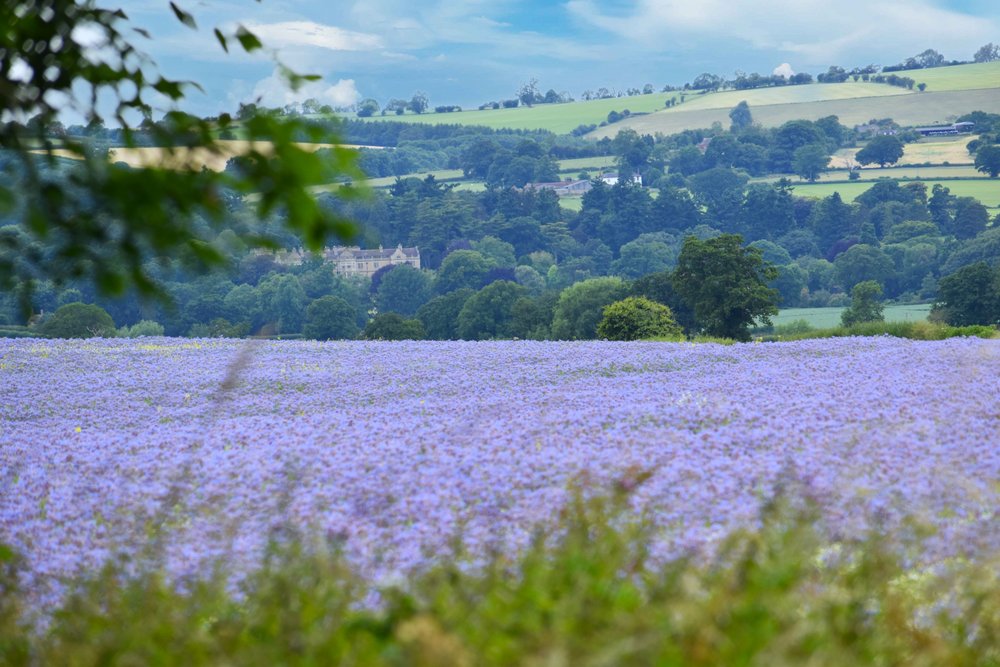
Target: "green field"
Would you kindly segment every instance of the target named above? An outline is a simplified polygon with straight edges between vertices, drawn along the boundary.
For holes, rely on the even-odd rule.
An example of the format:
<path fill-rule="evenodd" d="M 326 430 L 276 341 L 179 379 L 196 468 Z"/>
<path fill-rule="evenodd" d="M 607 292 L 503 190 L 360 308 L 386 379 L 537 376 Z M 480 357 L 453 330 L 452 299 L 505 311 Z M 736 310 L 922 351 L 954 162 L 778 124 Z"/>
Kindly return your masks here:
<path fill-rule="evenodd" d="M 897 180 L 943 180 L 948 179 L 987 180 L 983 174 L 979 172 L 972 166 L 961 166 L 898 167 L 880 168 L 876 167 L 864 168 L 860 170 L 860 180 L 851 184 L 871 184 L 871 182 L 886 178 Z M 827 182 L 848 182 L 849 172 L 845 169 L 838 169 L 825 172 L 816 180 L 820 183 Z M 775 182 L 782 178 L 790 178 L 797 185 L 808 185 L 804 180 L 784 174 L 785 175 L 772 175 L 751 179 L 752 182 Z"/>
<path fill-rule="evenodd" d="M 982 179 L 950 180 L 937 180 L 931 179 L 923 180 L 929 191 L 936 182 L 949 189 L 951 193 L 957 196 L 966 196 L 975 198 L 991 209 L 1000 207 L 1000 179 Z M 864 192 L 873 185 L 874 181 L 856 181 L 858 182 L 838 183 L 794 184 L 794 194 L 800 196 L 824 198 L 838 191 L 844 201 L 850 201 Z"/>
<path fill-rule="evenodd" d="M 797 104 L 813 102 L 888 96 L 910 95 L 915 94 L 905 89 L 884 84 L 846 82 L 839 84 L 816 84 L 763 88 L 748 90 L 733 90 L 701 95 L 686 94 L 684 104 L 663 113 L 675 113 L 679 111 L 714 109 L 725 109 L 727 113 L 741 101 L 746 101 L 751 107 L 777 104 Z"/>
<path fill-rule="evenodd" d="M 729 126 L 728 111 L 743 99 L 749 103 L 756 122 L 769 128 L 798 118 L 813 119 L 836 114 L 845 125 L 861 124 L 872 118 L 890 117 L 903 125 L 950 123 L 958 116 L 973 110 L 994 110 L 1000 107 L 1000 62 L 898 72 L 928 85 L 927 92 L 921 93 L 883 84 L 850 81 L 838 84 L 816 84 L 702 94 L 687 92 L 664 93 L 496 110 L 373 116 L 372 121 L 398 121 L 415 123 L 476 125 L 495 128 L 548 130 L 566 134 L 580 125 L 600 124 L 612 110 L 646 114 L 596 130 L 594 138 L 616 135 L 621 128 L 630 127 L 644 133 L 675 133 L 683 130 L 710 127 L 714 121 Z M 683 97 L 683 102 L 670 109 L 664 109 L 667 99 Z"/>
<path fill-rule="evenodd" d="M 975 158 L 967 151 L 966 144 L 979 136 L 966 134 L 952 137 L 934 137 L 914 143 L 905 144 L 903 157 L 898 161 L 897 165 L 932 164 L 940 165 L 945 164 L 957 165 L 973 164 Z M 846 168 L 850 162 L 856 164 L 854 157 L 861 147 L 842 149 L 834 154 L 831 163 L 832 168 Z"/>
<path fill-rule="evenodd" d="M 818 329 L 835 327 L 841 325 L 841 314 L 844 308 L 831 307 L 827 308 L 798 308 L 782 309 L 777 316 L 772 317 L 773 325 L 786 325 L 799 320 L 805 320 L 810 327 Z M 884 317 L 887 322 L 922 321 L 926 320 L 931 308 L 931 304 L 917 304 L 913 305 L 892 305 L 884 307 Z"/>
<path fill-rule="evenodd" d="M 574 175 L 582 170 L 593 171 L 609 169 L 615 166 L 617 159 L 615 156 L 600 156 L 598 157 L 580 158 L 560 160 L 558 164 L 560 173 L 568 173 Z"/>
<path fill-rule="evenodd" d="M 1000 61 L 988 63 L 979 63 L 946 67 L 895 72 L 898 76 L 907 76 L 918 82 L 927 83 L 927 91 L 946 91 L 993 88 L 1000 88 Z"/>
<path fill-rule="evenodd" d="M 903 126 L 941 124 L 953 122 L 958 116 L 977 110 L 995 110 L 1000 107 L 1000 89 L 986 89 L 887 95 L 875 97 L 796 103 L 778 103 L 760 106 L 750 106 L 754 121 L 765 127 L 775 127 L 789 121 L 799 119 L 814 120 L 835 114 L 843 125 L 851 126 L 864 123 L 873 118 L 891 118 Z M 717 121 L 724 127 L 730 127 L 729 109 L 692 109 L 685 104 L 668 110 L 628 119 L 604 128 L 600 128 L 587 136 L 595 138 L 613 137 L 622 129 L 631 128 L 642 134 L 672 134 L 690 129 L 707 128 Z M 846 86 L 854 84 L 835 84 Z"/>
<path fill-rule="evenodd" d="M 382 121 L 397 121 L 419 123 L 476 125 L 494 128 L 523 129 L 544 129 L 560 134 L 566 134 L 581 124 L 598 124 L 606 119 L 610 111 L 652 112 L 664 108 L 666 101 L 679 93 L 652 93 L 654 94 L 557 104 L 548 104 L 510 109 L 484 110 L 472 110 L 454 113 L 435 113 L 374 116 L 367 120 Z"/>

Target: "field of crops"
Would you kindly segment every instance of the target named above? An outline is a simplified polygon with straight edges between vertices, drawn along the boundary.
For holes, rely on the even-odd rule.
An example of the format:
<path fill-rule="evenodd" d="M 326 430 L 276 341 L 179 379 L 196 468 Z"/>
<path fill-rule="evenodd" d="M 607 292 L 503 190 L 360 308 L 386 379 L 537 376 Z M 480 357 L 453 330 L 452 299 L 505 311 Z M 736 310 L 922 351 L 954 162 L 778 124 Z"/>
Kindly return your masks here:
<path fill-rule="evenodd" d="M 862 535 L 874 525 L 891 542 L 909 535 L 914 519 L 929 529 L 907 561 L 915 564 L 1000 549 L 1000 468 L 995 397 L 1000 393 L 1000 342 L 966 339 L 919 343 L 883 337 L 763 344 L 461 342 L 457 343 L 265 342 L 163 339 L 66 341 L 0 340 L 0 539 L 25 557 L 28 585 L 42 600 L 58 593 L 62 577 L 99 566 L 117 554 L 153 560 L 174 577 L 201 577 L 221 562 L 232 576 L 256 567 L 269 536 L 282 524 L 338 538 L 349 561 L 374 582 L 427 566 L 460 535 L 472 556 L 524 549 L 535 528 L 557 518 L 573 479 L 599 490 L 627 475 L 649 475 L 632 500 L 656 525 L 655 559 L 705 553 L 735 527 L 754 525 L 761 507 L 779 486 L 805 488 L 838 539 Z"/>
<path fill-rule="evenodd" d="M 966 196 L 975 198 L 991 209 L 1000 207 L 1000 180 L 982 178 L 978 179 L 938 180 L 931 178 L 913 178 L 925 184 L 930 191 L 934 184 L 939 183 L 950 190 L 951 194 L 958 196 Z M 794 182 L 794 193 L 799 196 L 808 196 L 820 198 L 828 196 L 835 192 L 839 192 L 844 200 L 850 201 L 867 190 L 874 184 L 874 180 L 866 179 L 859 181 L 844 183 L 817 183 L 813 184 Z"/>
<path fill-rule="evenodd" d="M 946 67 L 915 70 L 908 70 L 894 73 L 900 76 L 908 76 L 918 82 L 926 82 L 928 91 L 946 91 L 995 88 L 1000 88 L 1000 61 L 986 63 L 978 63 Z"/>
<path fill-rule="evenodd" d="M 848 126 L 864 123 L 873 118 L 891 118 L 903 126 L 945 123 L 953 122 L 958 116 L 972 111 L 995 109 L 1000 101 L 1000 88 L 981 90 L 966 90 L 889 95 L 848 99 L 834 99 L 824 101 L 750 106 L 754 121 L 766 127 L 775 127 L 791 120 L 801 119 L 814 120 L 835 114 L 841 123 Z M 728 128 L 731 121 L 728 116 L 729 108 L 693 110 L 685 104 L 653 114 L 628 119 L 595 131 L 588 136 L 596 138 L 615 135 L 622 129 L 630 127 L 643 134 L 673 134 L 687 129 L 706 128 L 717 122 Z M 855 84 L 837 84 L 847 86 Z"/>
<path fill-rule="evenodd" d="M 973 135 L 961 135 L 953 137 L 941 138 L 937 137 L 915 143 L 906 144 L 904 148 L 904 154 L 897 164 L 901 166 L 919 164 L 929 164 L 972 165 L 975 159 L 966 148 L 966 144 L 977 137 Z M 837 151 L 834 155 L 831 162 L 831 168 L 846 168 L 851 164 L 856 164 L 854 157 L 860 148 L 849 148 Z M 973 175 L 979 175 L 973 171 Z"/>
<path fill-rule="evenodd" d="M 679 94 L 675 93 L 653 93 L 653 94 L 575 102 L 563 104 L 546 104 L 508 109 L 486 110 L 471 110 L 454 113 L 434 113 L 374 116 L 367 120 L 380 121 L 398 121 L 419 123 L 476 125 L 494 128 L 527 129 L 543 129 L 564 135 L 582 124 L 598 124 L 606 119 L 611 111 L 651 112 L 664 108 L 666 101 Z"/>
<path fill-rule="evenodd" d="M 888 96 L 911 95 L 915 93 L 902 88 L 881 84 L 849 82 L 834 84 L 817 84 L 725 91 L 702 95 L 687 94 L 684 103 L 673 110 L 664 110 L 667 114 L 682 110 L 686 111 L 695 110 L 723 109 L 727 112 L 741 101 L 746 101 L 751 107 L 790 104 L 798 104 L 827 101 Z"/>

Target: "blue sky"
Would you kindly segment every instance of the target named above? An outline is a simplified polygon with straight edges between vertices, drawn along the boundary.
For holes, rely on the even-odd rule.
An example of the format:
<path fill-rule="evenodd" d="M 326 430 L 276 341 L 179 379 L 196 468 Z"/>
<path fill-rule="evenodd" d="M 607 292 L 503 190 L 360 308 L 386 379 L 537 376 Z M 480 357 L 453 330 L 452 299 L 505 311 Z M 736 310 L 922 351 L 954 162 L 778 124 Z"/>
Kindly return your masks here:
<path fill-rule="evenodd" d="M 154 33 L 145 47 L 168 76 L 199 81 L 206 93 L 193 92 L 188 109 L 203 114 L 234 110 L 240 102 L 256 101 L 276 105 L 312 97 L 336 106 L 372 96 L 382 104 L 391 97 L 409 98 L 417 90 L 427 93 L 432 104 L 460 104 L 467 107 L 512 96 L 522 83 L 537 78 L 541 90 L 567 91 L 577 98 L 584 89 L 612 89 L 685 83 L 704 71 L 728 76 L 737 71 L 769 73 L 784 62 L 795 70 L 816 74 L 831 65 L 892 64 L 932 47 L 951 59 L 968 59 L 985 42 L 1000 43 L 1000 3 L 993 0 L 574 0 L 266 0 L 176 0 L 198 20 L 198 32 L 183 27 L 172 17 L 167 0 L 130 0 L 121 4 L 134 23 Z M 259 35 L 269 49 L 260 54 L 223 53 L 212 35 L 212 28 L 232 29 L 241 23 Z M 286 90 L 275 72 L 276 59 L 301 72 L 321 75 L 324 81 L 296 94 Z"/>

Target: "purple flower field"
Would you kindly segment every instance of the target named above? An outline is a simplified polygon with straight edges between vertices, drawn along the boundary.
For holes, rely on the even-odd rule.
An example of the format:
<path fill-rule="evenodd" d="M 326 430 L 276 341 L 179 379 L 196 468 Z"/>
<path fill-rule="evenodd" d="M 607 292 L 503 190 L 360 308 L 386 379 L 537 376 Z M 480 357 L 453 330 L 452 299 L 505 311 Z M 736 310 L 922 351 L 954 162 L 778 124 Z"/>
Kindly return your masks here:
<path fill-rule="evenodd" d="M 919 548 L 924 560 L 1000 553 L 1000 342 L 976 339 L 918 342 L 882 337 L 757 344 L 487 342 L 483 343 L 261 342 L 166 339 L 64 341 L 0 340 L 0 539 L 27 557 L 32 587 L 54 591 L 60 577 L 93 568 L 120 553 L 158 558 L 174 576 L 198 575 L 220 560 L 237 573 L 255 567 L 274 528 L 290 524 L 343 540 L 348 558 L 375 580 L 398 575 L 448 550 L 459 533 L 474 554 L 524 544 L 537 524 L 554 519 L 573 480 L 585 479 L 599 489 L 639 469 L 653 473 L 631 499 L 663 528 L 658 551 L 663 558 L 707 548 L 733 528 L 753 523 L 778 484 L 791 484 L 819 502 L 833 536 L 859 536 L 872 526 L 892 535 L 911 518 L 936 529 Z"/>

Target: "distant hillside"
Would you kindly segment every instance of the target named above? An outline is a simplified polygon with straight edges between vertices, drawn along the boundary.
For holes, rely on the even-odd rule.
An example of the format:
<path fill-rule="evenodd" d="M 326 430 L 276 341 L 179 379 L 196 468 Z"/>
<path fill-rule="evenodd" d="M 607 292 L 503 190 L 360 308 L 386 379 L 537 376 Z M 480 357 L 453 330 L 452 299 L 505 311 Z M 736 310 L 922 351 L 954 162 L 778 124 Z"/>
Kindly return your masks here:
<path fill-rule="evenodd" d="M 759 104 L 763 97 L 758 97 L 758 105 L 750 104 L 754 121 L 766 127 L 774 127 L 791 120 L 800 119 L 812 120 L 831 115 L 837 115 L 841 123 L 849 126 L 863 123 L 873 118 L 890 118 L 905 126 L 952 122 L 958 116 L 976 110 L 994 110 L 1000 108 L 1000 89 L 983 89 L 942 92 L 927 92 L 798 103 Z M 615 135 L 622 129 L 628 127 L 645 134 L 672 134 L 686 129 L 705 128 L 718 121 L 725 127 L 729 126 L 728 108 L 696 109 L 683 106 L 627 120 L 597 130 L 589 136 L 596 138 Z M 815 84 L 819 86 L 835 87 L 850 84 Z"/>
<path fill-rule="evenodd" d="M 1000 110 L 1000 62 L 894 72 L 928 85 L 924 93 L 888 85 L 852 81 L 834 84 L 815 84 L 701 94 L 696 91 L 664 93 L 496 110 L 374 116 L 370 120 L 391 120 L 416 123 L 478 125 L 494 128 L 541 129 L 563 134 L 583 125 L 599 125 L 613 111 L 646 114 L 597 129 L 591 137 L 614 136 L 621 128 L 632 127 L 641 132 L 667 134 L 689 129 L 709 127 L 715 120 L 729 127 L 728 111 L 743 99 L 750 104 L 755 121 L 767 126 L 774 126 L 793 119 L 813 119 L 837 114 L 845 125 L 862 123 L 872 118 L 890 117 L 903 124 L 943 123 L 972 110 Z M 666 100 L 677 99 L 676 107 L 665 109 Z"/>
<path fill-rule="evenodd" d="M 632 112 L 648 113 L 664 108 L 667 100 L 676 96 L 679 100 L 680 93 L 673 92 L 557 104 L 546 104 L 508 109 L 486 110 L 473 110 L 449 113 L 434 113 L 375 116 L 362 120 L 411 122 L 415 123 L 477 125 L 498 129 L 512 129 L 547 130 L 560 134 L 567 134 L 580 125 L 595 125 L 605 120 L 611 111 L 621 112 L 626 109 Z"/>

